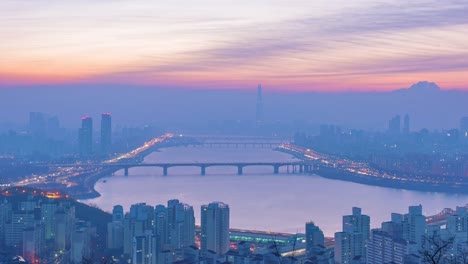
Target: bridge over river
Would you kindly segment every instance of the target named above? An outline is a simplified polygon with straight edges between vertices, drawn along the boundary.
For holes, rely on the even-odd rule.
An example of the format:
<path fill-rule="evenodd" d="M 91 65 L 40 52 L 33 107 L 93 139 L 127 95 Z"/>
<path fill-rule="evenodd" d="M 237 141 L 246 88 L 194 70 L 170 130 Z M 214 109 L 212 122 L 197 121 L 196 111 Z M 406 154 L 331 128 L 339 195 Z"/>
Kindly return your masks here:
<path fill-rule="evenodd" d="M 293 173 L 307 173 L 313 171 L 316 165 L 316 163 L 308 161 L 298 161 L 296 162 L 197 162 L 175 163 L 97 163 L 75 164 L 58 164 L 36 165 L 39 166 L 46 166 L 52 168 L 80 167 L 83 168 L 114 168 L 117 170 L 123 169 L 125 177 L 129 175 L 129 169 L 135 167 L 159 167 L 163 169 L 163 175 L 168 176 L 168 169 L 172 167 L 200 167 L 200 175 L 205 175 L 207 167 L 237 167 L 237 174 L 242 176 L 244 167 L 253 166 L 271 166 L 274 174 L 278 174 L 281 167 L 291 167 Z"/>

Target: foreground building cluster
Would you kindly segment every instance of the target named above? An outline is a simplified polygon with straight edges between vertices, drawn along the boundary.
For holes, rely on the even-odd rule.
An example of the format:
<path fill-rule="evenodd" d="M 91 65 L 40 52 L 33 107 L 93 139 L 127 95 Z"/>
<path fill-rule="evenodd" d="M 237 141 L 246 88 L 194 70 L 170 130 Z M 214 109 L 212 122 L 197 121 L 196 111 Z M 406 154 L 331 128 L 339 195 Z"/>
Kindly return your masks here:
<path fill-rule="evenodd" d="M 390 221 L 383 222 L 380 228 L 370 230 L 370 217 L 362 214 L 360 208 L 353 208 L 352 215 L 343 216 L 343 231 L 335 233 L 335 242 L 334 257 L 335 263 L 344 264 L 379 264 L 383 263 L 406 264 L 434 263 L 432 260 L 439 260 L 435 263 L 468 263 L 468 218 L 467 207 L 457 207 L 455 215 L 448 215 L 447 221 L 428 225 L 425 217 L 422 213 L 422 205 L 418 206 L 410 206 L 407 214 L 392 213 Z"/>
<path fill-rule="evenodd" d="M 226 253 L 229 249 L 229 206 L 220 202 L 214 202 L 201 207 L 201 233 L 198 241 L 195 240 L 195 220 L 193 207 L 175 200 L 169 200 L 167 206 L 159 205 L 155 207 L 143 203 L 131 205 L 130 211 L 124 214 L 122 206 L 115 206 L 113 210 L 113 221 L 108 224 L 108 248 L 117 252 L 122 252 L 123 256 L 134 263 L 150 264 L 159 263 L 171 263 L 184 260 L 191 261 L 200 261 L 206 258 L 216 259 Z"/>
<path fill-rule="evenodd" d="M 226 203 L 214 202 L 200 207 L 200 226 L 196 226 L 193 207 L 176 200 L 169 200 L 166 205 L 151 206 L 144 203 L 133 204 L 126 213 L 121 205 L 114 206 L 112 216 L 94 208 L 84 210 L 81 206 L 89 207 L 65 198 L 59 193 L 29 193 L 17 189 L 16 196 L 4 190 L 0 205 L 0 264 L 10 262 L 2 262 L 2 252 L 8 251 L 25 259 L 30 263 L 83 263 L 190 264 L 194 263 L 209 264 L 227 263 L 240 264 L 300 264 L 379 264 L 468 263 L 468 207 L 458 207 L 442 217 L 438 216 L 427 217 L 423 215 L 422 205 L 410 206 L 406 214 L 392 213 L 390 221 L 382 222 L 380 228 L 371 229 L 370 217 L 362 213 L 360 208 L 354 207 L 350 215 L 343 216 L 342 230 L 334 234 L 334 239 L 324 237 L 322 230 L 313 221 L 305 223 L 305 234 L 286 234 L 230 229 L 230 209 Z M 93 223 L 80 220 L 77 216 Z M 104 219 L 97 211 L 105 215 Z M 106 237 L 106 243 L 100 239 Z"/>
<path fill-rule="evenodd" d="M 69 202 L 52 198 L 43 197 L 39 198 L 32 195 L 26 200 L 17 201 L 4 198 L 0 203 L 0 249 L 5 249 L 9 252 L 20 255 L 30 263 L 50 263 L 58 261 L 64 263 L 81 263 L 83 259 L 89 258 L 93 253 L 92 249 L 96 247 L 93 243 L 96 233 L 96 228 L 89 223 L 77 219 L 75 215 L 75 207 Z"/>
<path fill-rule="evenodd" d="M 306 223 L 306 234 L 292 236 L 287 239 L 283 237 L 275 238 L 274 234 L 252 231 L 230 230 L 230 210 L 227 204 L 220 202 L 215 202 L 201 206 L 200 221 L 200 226 L 195 225 L 194 211 L 192 207 L 177 200 L 169 200 L 166 206 L 162 205 L 152 206 L 142 203 L 132 205 L 129 212 L 124 213 L 122 206 L 116 205 L 113 210 L 113 220 L 108 225 L 107 245 L 113 254 L 112 259 L 120 263 L 151 264 L 177 263 L 181 264 L 200 263 L 204 264 L 231 263 L 255 264 L 295 262 L 308 260 L 312 263 L 319 263 L 328 264 L 332 259 L 332 250 L 324 246 L 324 233 L 312 222 Z M 299 259 L 295 250 L 306 252 Z"/>

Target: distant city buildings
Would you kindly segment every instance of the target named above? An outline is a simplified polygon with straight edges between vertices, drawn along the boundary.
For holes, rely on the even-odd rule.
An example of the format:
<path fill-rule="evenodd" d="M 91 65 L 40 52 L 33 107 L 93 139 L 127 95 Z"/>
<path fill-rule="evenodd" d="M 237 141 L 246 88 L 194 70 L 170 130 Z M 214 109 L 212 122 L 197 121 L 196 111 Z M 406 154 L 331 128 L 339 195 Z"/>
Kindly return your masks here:
<path fill-rule="evenodd" d="M 99 154 L 103 156 L 110 154 L 112 143 L 112 118 L 110 113 L 106 112 L 101 115 L 100 132 L 100 147 L 96 150 L 94 146 L 96 144 L 93 140 L 93 121 L 92 117 L 88 116 L 82 117 L 81 127 L 79 130 L 78 142 L 79 146 L 79 152 L 82 157 L 89 157 L 94 155 Z"/>
<path fill-rule="evenodd" d="M 44 113 L 38 112 L 30 112 L 29 115 L 29 131 L 32 136 L 37 137 L 44 137 L 46 136 L 47 126 L 46 116 Z"/>
<path fill-rule="evenodd" d="M 410 134 L 410 118 L 408 114 L 405 114 L 403 120 L 403 128 L 401 125 L 401 119 L 400 115 L 397 115 L 390 119 L 388 125 L 388 133 L 392 135 L 398 135 L 402 134 L 406 136 Z"/>
<path fill-rule="evenodd" d="M 82 124 L 80 129 L 79 130 L 79 145 L 80 155 L 85 157 L 87 156 L 91 156 L 93 153 L 93 121 L 91 117 L 89 116 L 86 116 L 82 117 Z"/>
<path fill-rule="evenodd" d="M 401 120 L 400 115 L 396 115 L 396 116 L 389 120 L 388 128 L 388 132 L 393 135 L 397 135 L 401 133 Z"/>
<path fill-rule="evenodd" d="M 403 134 L 405 135 L 409 135 L 410 133 L 410 119 L 408 114 L 405 114 L 404 119 L 403 130 Z"/>

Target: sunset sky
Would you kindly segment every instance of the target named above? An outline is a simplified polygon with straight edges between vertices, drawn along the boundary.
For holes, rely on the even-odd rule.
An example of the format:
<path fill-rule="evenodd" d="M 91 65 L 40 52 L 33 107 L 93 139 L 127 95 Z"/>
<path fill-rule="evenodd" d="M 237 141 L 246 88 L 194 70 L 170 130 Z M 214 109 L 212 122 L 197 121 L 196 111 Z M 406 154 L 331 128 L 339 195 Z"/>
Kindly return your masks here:
<path fill-rule="evenodd" d="M 82 0 L 74 1 L 52 0 L 1 0 L 0 5 L 0 86 L 84 84 L 114 84 L 203 89 L 250 89 L 258 83 L 282 91 L 338 91 L 361 90 L 381 91 L 406 87 L 420 80 L 434 81 L 445 89 L 468 89 L 468 0 L 373 0 L 256 0 L 204 0 L 192 1 L 170 0 Z"/>

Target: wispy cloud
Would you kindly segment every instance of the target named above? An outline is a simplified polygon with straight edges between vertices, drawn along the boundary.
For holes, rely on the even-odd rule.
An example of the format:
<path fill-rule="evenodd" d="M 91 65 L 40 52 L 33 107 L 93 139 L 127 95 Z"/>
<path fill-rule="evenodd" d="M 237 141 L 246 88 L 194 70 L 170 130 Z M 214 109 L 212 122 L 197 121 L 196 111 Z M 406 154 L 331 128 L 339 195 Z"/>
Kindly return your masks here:
<path fill-rule="evenodd" d="M 398 1 L 383 0 L 378 2 L 374 1 L 357 1 L 351 7 L 331 9 L 326 12 L 320 9 L 328 7 L 325 1 L 318 7 L 308 2 L 293 2 L 288 5 L 279 3 L 271 10 L 281 10 L 282 6 L 288 15 L 261 13 L 261 7 L 273 8 L 262 2 L 250 9 L 234 10 L 212 10 L 201 1 L 201 14 L 188 13 L 181 7 L 182 14 L 167 15 L 144 11 L 128 3 L 109 12 L 95 12 L 85 16 L 74 14 L 69 17 L 7 17 L 0 20 L 14 26 L 31 24 L 38 23 L 36 30 L 51 31 L 66 37 L 52 41 L 17 47 L 14 41 L 0 46 L 0 51 L 22 51 L 30 49 L 36 60 L 50 57 L 50 49 L 57 49 L 58 60 L 77 54 L 85 56 L 75 58 L 75 63 L 88 64 L 91 71 L 86 71 L 80 78 L 85 81 L 166 82 L 189 84 L 193 82 L 214 82 L 218 85 L 234 81 L 247 82 L 260 78 L 268 79 L 286 87 L 319 83 L 325 86 L 340 86 L 339 82 L 351 82 L 342 85 L 362 84 L 366 78 L 376 83 L 379 75 L 393 76 L 414 74 L 415 78 L 428 73 L 437 73 L 447 85 L 456 72 L 468 73 L 468 52 L 466 45 L 468 38 L 468 2 L 464 0 L 436 1 L 432 0 Z M 70 27 L 50 27 L 50 23 L 59 20 L 69 21 Z M 0 30 L 0 36 L 14 37 L 17 32 Z M 178 10 L 168 3 L 167 12 Z M 63 33 L 67 30 L 75 30 L 76 35 Z M 350 2 L 335 0 L 333 4 Z M 137 1 L 141 6 L 146 1 Z M 44 51 L 37 55 L 37 50 Z"/>

